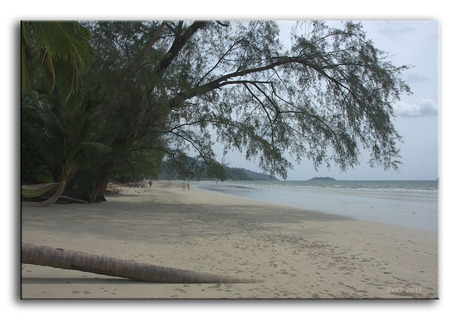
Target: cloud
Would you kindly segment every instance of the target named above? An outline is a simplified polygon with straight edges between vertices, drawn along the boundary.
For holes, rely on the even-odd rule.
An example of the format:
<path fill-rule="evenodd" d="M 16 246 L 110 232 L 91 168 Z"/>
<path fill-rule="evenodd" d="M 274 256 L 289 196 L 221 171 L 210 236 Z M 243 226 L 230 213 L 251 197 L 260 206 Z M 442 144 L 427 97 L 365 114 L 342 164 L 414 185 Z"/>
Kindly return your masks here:
<path fill-rule="evenodd" d="M 393 39 L 398 38 L 405 34 L 411 33 L 415 31 L 415 29 L 409 26 L 408 27 L 406 23 L 398 23 L 393 22 L 392 24 L 380 29 L 379 32 Z"/>
<path fill-rule="evenodd" d="M 417 73 L 413 72 L 408 72 L 406 76 L 406 78 L 410 83 L 427 82 L 431 80 L 430 78 L 422 74 Z"/>
<path fill-rule="evenodd" d="M 395 114 L 399 116 L 406 117 L 416 117 L 429 116 L 433 116 L 438 114 L 438 106 L 433 100 L 429 99 L 424 99 L 418 104 L 410 104 L 403 102 L 398 102 L 394 107 Z"/>

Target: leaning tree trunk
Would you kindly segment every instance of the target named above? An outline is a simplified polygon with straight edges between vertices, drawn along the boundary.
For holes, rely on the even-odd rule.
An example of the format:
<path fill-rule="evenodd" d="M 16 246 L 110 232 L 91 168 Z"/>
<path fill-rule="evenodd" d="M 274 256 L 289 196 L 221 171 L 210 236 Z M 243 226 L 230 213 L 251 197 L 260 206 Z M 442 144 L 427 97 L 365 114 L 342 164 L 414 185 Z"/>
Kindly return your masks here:
<path fill-rule="evenodd" d="M 21 185 L 21 197 L 28 199 L 38 198 L 39 197 L 48 195 L 51 196 L 57 191 L 53 190 L 53 189 L 58 187 L 60 183 L 58 182 L 53 182 L 51 183 L 45 183 L 29 185 Z"/>
<path fill-rule="evenodd" d="M 101 178 L 99 180 L 96 185 L 96 188 L 94 193 L 91 197 L 90 202 L 97 202 L 106 201 L 105 196 L 104 198 L 105 191 L 112 176 L 112 172 L 108 170 L 103 173 Z"/>
<path fill-rule="evenodd" d="M 77 270 L 94 273 L 127 278 L 140 281 L 169 283 L 254 283 L 263 282 L 263 280 L 247 279 L 241 279 L 228 276 L 223 276 L 165 267 L 158 266 L 144 263 L 138 263 L 133 261 L 114 258 L 93 254 L 59 248 L 54 248 L 46 246 L 39 246 L 28 243 L 22 243 L 22 263 L 48 266 L 57 268 Z"/>
<path fill-rule="evenodd" d="M 89 203 L 99 202 L 107 200 L 104 198 L 105 190 L 112 175 L 112 171 L 111 162 L 105 162 L 103 165 L 84 169 L 78 168 L 68 179 L 66 187 L 63 194 L 74 199 L 79 199 Z"/>
<path fill-rule="evenodd" d="M 46 200 L 36 205 L 42 207 L 47 207 L 56 202 L 62 195 L 66 186 L 67 178 L 65 175 L 64 177 L 62 177 L 57 189 L 53 196 Z"/>

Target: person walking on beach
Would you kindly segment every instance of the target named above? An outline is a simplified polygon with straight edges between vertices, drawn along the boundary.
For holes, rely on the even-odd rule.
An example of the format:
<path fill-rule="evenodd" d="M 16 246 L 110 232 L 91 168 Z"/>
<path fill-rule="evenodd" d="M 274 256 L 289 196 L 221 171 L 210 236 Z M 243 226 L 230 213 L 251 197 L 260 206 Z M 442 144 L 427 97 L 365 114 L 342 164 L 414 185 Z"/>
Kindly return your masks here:
<path fill-rule="evenodd" d="M 150 189 L 152 186 L 152 180 L 149 181 Z"/>
<path fill-rule="evenodd" d="M 185 192 L 185 190 L 186 184 L 185 179 L 182 184 L 182 187 Z"/>
<path fill-rule="evenodd" d="M 191 185 L 190 180 L 187 185 L 188 191 L 190 191 L 190 187 Z"/>

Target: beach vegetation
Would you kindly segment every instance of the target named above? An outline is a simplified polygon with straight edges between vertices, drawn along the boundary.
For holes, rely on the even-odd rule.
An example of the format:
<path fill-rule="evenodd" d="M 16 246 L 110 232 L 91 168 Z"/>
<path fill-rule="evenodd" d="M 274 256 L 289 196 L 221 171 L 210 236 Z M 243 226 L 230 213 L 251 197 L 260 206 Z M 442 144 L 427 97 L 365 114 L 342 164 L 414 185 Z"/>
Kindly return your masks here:
<path fill-rule="evenodd" d="M 44 206 L 51 205 L 60 198 L 77 168 L 84 168 L 91 165 L 99 155 L 111 149 L 96 140 L 92 125 L 96 114 L 95 110 L 88 110 L 83 103 L 82 91 L 79 91 L 82 76 L 92 61 L 93 51 L 89 30 L 74 22 L 22 22 L 21 27 L 21 135 L 21 155 L 22 181 L 45 179 L 59 182 L 54 194 L 40 204 Z"/>
<path fill-rule="evenodd" d="M 300 22 L 292 28 L 291 43 L 289 49 L 281 39 L 277 21 L 92 21 L 72 24 L 74 31 L 83 35 L 68 38 L 79 49 L 71 53 L 53 49 L 55 44 L 61 46 L 65 39 L 49 35 L 52 45 L 42 45 L 48 38 L 33 28 L 42 29 L 43 22 L 22 24 L 21 69 L 23 96 L 22 126 L 23 134 L 21 142 L 23 180 L 33 180 L 48 173 L 56 182 L 66 176 L 65 192 L 70 196 L 92 202 L 104 200 L 104 191 L 111 178 L 145 175 L 152 177 L 159 174 L 163 158 L 180 169 L 183 175 L 203 175 L 209 172 L 224 179 L 227 174 L 215 153 L 215 143 L 223 145 L 224 153 L 237 152 L 256 162 L 264 172 L 286 178 L 292 160 L 310 159 L 315 167 L 336 165 L 343 170 L 357 166 L 363 152 L 368 153 L 370 166 L 381 166 L 386 169 L 397 169 L 400 157 L 397 143 L 402 139 L 393 126 L 393 103 L 411 90 L 401 77 L 407 66 L 394 66 L 386 53 L 376 48 L 359 23 L 346 22 L 340 27 L 333 27 L 322 21 Z M 41 154 L 33 165 L 32 154 Z"/>

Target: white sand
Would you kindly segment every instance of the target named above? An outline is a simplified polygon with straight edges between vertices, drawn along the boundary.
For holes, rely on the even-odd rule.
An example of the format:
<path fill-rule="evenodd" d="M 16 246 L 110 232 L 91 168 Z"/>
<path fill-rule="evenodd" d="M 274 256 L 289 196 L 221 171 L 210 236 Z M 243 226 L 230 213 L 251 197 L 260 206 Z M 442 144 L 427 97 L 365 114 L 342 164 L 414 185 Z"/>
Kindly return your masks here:
<path fill-rule="evenodd" d="M 181 183 L 155 182 L 152 188 L 125 188 L 121 194 L 108 197 L 108 202 L 99 204 L 54 205 L 48 208 L 31 207 L 29 203 L 24 204 L 22 210 L 22 241 L 127 259 L 169 267 L 247 278 L 264 279 L 265 283 L 243 284 L 169 284 L 147 283 L 83 272 L 24 264 L 22 268 L 22 297 L 44 299 L 52 298 L 67 299 L 153 299 L 316 299 L 422 298 L 437 299 L 438 292 L 437 234 L 364 221 L 350 220 L 340 217 L 267 204 L 194 188 L 189 191 L 182 191 Z"/>

